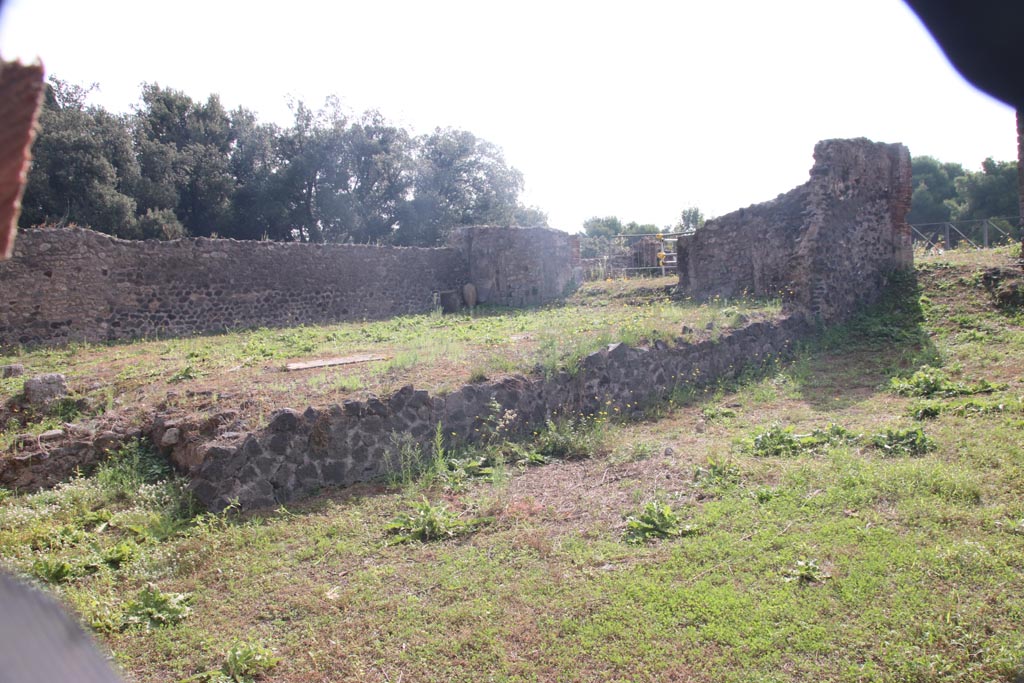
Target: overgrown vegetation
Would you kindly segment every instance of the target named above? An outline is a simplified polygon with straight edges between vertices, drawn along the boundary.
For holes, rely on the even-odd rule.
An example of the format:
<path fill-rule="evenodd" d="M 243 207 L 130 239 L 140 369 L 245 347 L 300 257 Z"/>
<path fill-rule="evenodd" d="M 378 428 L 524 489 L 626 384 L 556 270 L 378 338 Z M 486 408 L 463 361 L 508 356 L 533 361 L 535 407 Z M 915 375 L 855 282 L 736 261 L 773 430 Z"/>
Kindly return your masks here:
<path fill-rule="evenodd" d="M 503 437 L 495 414 L 488 442 L 476 451 L 459 451 L 438 434 L 432 447 L 411 453 L 408 477 L 331 492 L 284 509 L 248 515 L 196 514 L 174 476 L 141 444 L 135 444 L 93 473 L 41 494 L 0 493 L 0 556 L 5 569 L 43 584 L 81 617 L 135 681 L 479 680 L 912 681 L 1014 681 L 1024 665 L 1024 612 L 1016 596 L 1024 593 L 1024 412 L 1021 407 L 1024 336 L 1019 319 L 995 309 L 968 266 L 931 262 L 887 301 L 801 350 L 794 362 L 745 375 L 740 381 L 693 390 L 654 419 L 632 422 L 595 418 L 557 422 L 513 448 Z M 924 366 L 940 369 L 948 382 L 992 385 L 985 394 L 905 396 L 890 389 L 893 377 L 908 381 Z"/>

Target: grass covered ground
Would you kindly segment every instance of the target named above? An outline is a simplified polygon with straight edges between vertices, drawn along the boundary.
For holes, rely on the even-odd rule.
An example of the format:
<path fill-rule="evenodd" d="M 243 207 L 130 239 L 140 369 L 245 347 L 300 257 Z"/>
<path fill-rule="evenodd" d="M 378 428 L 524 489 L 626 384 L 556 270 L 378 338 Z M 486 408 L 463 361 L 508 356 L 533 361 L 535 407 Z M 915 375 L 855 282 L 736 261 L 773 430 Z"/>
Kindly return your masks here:
<path fill-rule="evenodd" d="M 720 331 L 754 315 L 777 315 L 779 302 L 715 301 L 699 305 L 669 298 L 674 277 L 587 283 L 565 302 L 527 310 L 479 307 L 474 313 L 415 315 L 385 320 L 280 329 L 262 329 L 188 338 L 104 344 L 76 344 L 64 348 L 20 350 L 0 358 L 0 364 L 19 363 L 25 365 L 25 376 L 48 372 L 64 372 L 74 395 L 50 415 L 16 415 L 13 423 L 2 425 L 12 415 L 0 416 L 0 446 L 10 443 L 15 435 L 50 430 L 69 420 L 107 415 L 109 419 L 139 419 L 157 406 L 199 414 L 234 409 L 256 429 L 274 409 L 326 405 L 369 392 L 385 395 L 409 383 L 434 391 L 450 390 L 468 382 L 514 373 L 543 372 L 570 365 L 587 353 L 613 341 L 636 343 L 676 339 L 683 324 L 702 331 L 709 325 Z M 287 362 L 361 355 L 381 356 L 382 360 L 318 369 L 284 373 Z M 0 379 L 0 402 L 6 403 L 21 392 L 24 377 Z"/>
<path fill-rule="evenodd" d="M 181 492 L 181 484 L 142 446 L 129 449 L 87 478 L 32 496 L 0 493 L 0 552 L 4 567 L 44 584 L 88 623 L 130 681 L 436 681 L 1012 681 L 1024 668 L 1024 311 L 997 309 L 981 284 L 982 260 L 929 258 L 878 307 L 842 327 L 827 331 L 790 364 L 752 370 L 738 382 L 679 397 L 640 423 L 620 424 L 605 419 L 552 425 L 528 445 L 491 444 L 471 453 L 445 453 L 417 477 L 329 492 L 294 507 L 241 517 L 200 515 Z"/>

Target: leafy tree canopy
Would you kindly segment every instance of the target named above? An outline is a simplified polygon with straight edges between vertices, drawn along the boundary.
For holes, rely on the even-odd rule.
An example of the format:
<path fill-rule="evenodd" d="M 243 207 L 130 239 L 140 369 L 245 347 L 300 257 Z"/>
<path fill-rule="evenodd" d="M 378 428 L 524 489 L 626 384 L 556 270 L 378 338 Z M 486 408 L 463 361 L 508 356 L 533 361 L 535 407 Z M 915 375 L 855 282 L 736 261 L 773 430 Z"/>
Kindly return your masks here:
<path fill-rule="evenodd" d="M 624 230 L 624 226 L 618 217 L 614 216 L 599 217 L 595 216 L 584 221 L 583 226 L 585 234 L 589 237 L 609 237 L 622 234 Z"/>
<path fill-rule="evenodd" d="M 143 85 L 139 103 L 130 116 L 117 116 L 86 103 L 90 89 L 50 78 L 22 213 L 22 226 L 75 223 L 127 238 L 169 239 L 189 235 L 222 235 L 236 238 L 370 243 L 437 244 L 454 226 L 476 224 L 546 226 L 548 217 L 540 209 L 519 204 L 523 175 L 508 165 L 500 148 L 466 131 L 444 128 L 416 138 L 374 110 L 354 118 L 333 97 L 318 111 L 300 101 L 291 103 L 293 123 L 285 128 L 261 123 L 245 108 L 227 111 L 216 94 L 198 102 L 185 93 L 153 83 Z"/>
<path fill-rule="evenodd" d="M 705 217 L 699 208 L 695 206 L 690 206 L 683 210 L 680 215 L 680 219 L 673 227 L 674 231 L 685 233 L 692 233 L 704 225 L 705 221 Z"/>
<path fill-rule="evenodd" d="M 1019 209 L 1018 201 L 1017 168 L 1016 162 L 1000 162 L 988 157 L 982 164 L 982 171 L 978 173 L 967 173 L 955 179 L 956 193 L 955 197 L 945 200 L 953 220 L 981 219 L 995 217 L 1014 217 Z"/>
<path fill-rule="evenodd" d="M 912 158 L 913 190 L 911 209 L 908 214 L 907 221 L 913 224 L 923 224 L 949 221 L 950 217 L 950 208 L 946 202 L 956 197 L 955 179 L 965 174 L 963 167 L 955 163 L 944 163 L 930 156 L 922 156 Z"/>

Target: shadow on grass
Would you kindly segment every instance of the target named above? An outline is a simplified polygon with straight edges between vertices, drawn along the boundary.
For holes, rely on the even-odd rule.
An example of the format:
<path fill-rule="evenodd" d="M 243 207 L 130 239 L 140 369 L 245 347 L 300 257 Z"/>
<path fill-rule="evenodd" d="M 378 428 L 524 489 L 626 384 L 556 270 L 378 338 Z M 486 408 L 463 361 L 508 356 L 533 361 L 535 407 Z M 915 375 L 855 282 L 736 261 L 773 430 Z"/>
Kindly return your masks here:
<path fill-rule="evenodd" d="M 789 368 L 789 373 L 804 399 L 814 408 L 827 411 L 838 409 L 866 400 L 879 391 L 892 377 L 912 371 L 926 364 L 940 364 L 941 356 L 924 325 L 925 317 L 920 301 L 921 289 L 914 271 L 894 275 L 887 290 L 879 301 L 844 323 L 823 329 L 820 333 L 802 344 L 796 359 Z"/>

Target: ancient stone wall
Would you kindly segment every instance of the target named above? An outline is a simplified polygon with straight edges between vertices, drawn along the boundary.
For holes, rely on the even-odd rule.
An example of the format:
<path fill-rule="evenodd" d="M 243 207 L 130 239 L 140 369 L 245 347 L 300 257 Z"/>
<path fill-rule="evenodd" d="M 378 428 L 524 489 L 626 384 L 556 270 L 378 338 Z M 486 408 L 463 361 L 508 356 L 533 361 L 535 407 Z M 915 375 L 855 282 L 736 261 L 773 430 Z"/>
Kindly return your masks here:
<path fill-rule="evenodd" d="M 702 300 L 713 296 L 734 297 L 746 294 L 785 298 L 792 306 L 822 321 L 836 321 L 875 299 L 885 286 L 888 273 L 912 266 L 910 229 L 905 220 L 911 197 L 910 153 L 904 145 L 877 143 L 864 139 L 822 141 L 816 147 L 809 182 L 771 201 L 746 208 L 707 222 L 698 232 L 679 241 L 678 270 L 681 291 Z"/>
<path fill-rule="evenodd" d="M 396 470 L 402 443 L 411 444 L 426 457 L 436 427 L 455 445 L 477 443 L 500 420 L 507 426 L 503 438 L 534 430 L 555 415 L 579 415 L 611 409 L 628 416 L 639 405 L 663 399 L 676 387 L 717 381 L 769 356 L 785 356 L 796 340 L 812 331 L 814 321 L 836 322 L 878 296 L 890 272 L 911 266 L 909 231 L 903 220 L 910 203 L 910 159 L 906 147 L 859 140 L 835 140 L 818 143 L 810 182 L 776 199 L 717 219 L 678 245 L 681 290 L 695 296 L 784 295 L 790 308 L 779 321 L 751 323 L 720 338 L 636 348 L 618 344 L 584 358 L 576 372 L 546 377 L 516 377 L 465 386 L 441 397 L 407 387 L 389 397 L 352 401 L 330 407 L 278 411 L 263 430 L 248 432 L 229 415 L 215 416 L 200 426 L 161 418 L 148 434 L 189 477 L 196 497 L 216 511 L 236 501 L 244 508 L 274 506 L 328 487 L 366 481 Z M 298 245 L 260 245 L 199 241 L 133 247 L 92 233 L 81 237 L 78 248 L 48 243 L 44 233 L 31 251 L 36 269 L 52 260 L 62 266 L 60 290 L 44 289 L 58 271 L 11 278 L 0 268 L 0 287 L 28 287 L 39 302 L 21 324 L 32 330 L 65 329 L 109 330 L 116 313 L 155 324 L 167 319 L 146 312 L 169 313 L 162 297 L 213 299 L 208 313 L 223 322 L 234 303 L 244 305 L 251 286 L 256 300 L 290 291 L 301 306 L 308 301 L 292 284 L 296 279 L 309 285 L 310 275 L 278 273 L 272 290 L 253 275 L 230 294 L 219 274 L 280 268 L 281 259 L 259 260 L 259 249 L 290 249 Z M 575 285 L 579 258 L 569 237 L 548 231 L 478 228 L 457 233 L 450 249 L 407 251 L 344 247 L 304 248 L 284 258 L 291 269 L 309 268 L 326 288 L 348 268 L 357 269 L 379 291 L 382 283 L 394 283 L 388 303 L 374 303 L 376 315 L 418 307 L 425 292 L 473 281 L 483 302 L 522 306 L 554 299 Z M 27 487 L 45 463 L 28 453 L 0 473 L 0 480 Z M 93 240 L 108 250 L 120 247 L 131 266 L 127 273 L 110 267 L 113 251 L 98 260 Z M 336 304 L 334 292 L 314 305 L 335 306 L 334 315 L 350 316 L 356 304 Z M 158 271 L 150 274 L 141 253 L 160 253 Z M 365 274 L 359 264 L 375 257 L 378 269 Z M 81 452 L 103 453 L 98 437 Z M 64 295 L 80 303 L 54 309 Z M 204 285 L 202 295 L 188 288 L 199 277 Z M 100 295 L 78 291 L 99 283 Z M 133 302 L 130 311 L 113 305 L 124 300 Z M 166 257 L 161 250 L 181 250 L 177 258 Z M 195 270 L 194 260 L 217 264 Z M 398 282 L 389 278 L 404 265 Z M 65 327 L 55 309 L 71 321 Z M 109 313 L 95 301 L 111 304 Z M 20 299 L 8 294 L 3 304 Z"/>
<path fill-rule="evenodd" d="M 121 240 L 85 229 L 31 230 L 19 238 L 12 261 L 0 264 L 0 345 L 43 344 L 184 335 L 252 327 L 321 323 L 426 312 L 435 305 L 434 292 L 453 291 L 477 276 L 488 296 L 480 301 L 509 305 L 540 303 L 561 296 L 574 276 L 570 235 L 547 229 L 470 228 L 460 231 L 459 247 L 427 248 L 297 244 L 201 239 L 138 242 Z"/>
<path fill-rule="evenodd" d="M 797 315 L 771 322 L 754 322 L 716 340 L 635 348 L 618 343 L 584 358 L 576 374 L 562 373 L 549 378 L 512 376 L 498 381 L 467 385 L 442 397 L 408 386 L 389 397 L 350 401 L 325 408 L 308 407 L 304 412 L 286 409 L 274 414 L 265 430 L 241 434 L 225 419 L 225 433 L 211 439 L 207 427 L 185 425 L 172 420 L 156 425 L 151 437 L 154 443 L 164 445 L 179 468 L 188 472 L 193 493 L 213 511 L 235 502 L 245 509 L 275 506 L 308 495 L 323 488 L 371 480 L 398 470 L 401 446 L 408 443 L 426 458 L 438 424 L 449 445 L 475 444 L 492 432 L 499 421 L 505 426 L 500 438 L 512 438 L 543 426 L 550 417 L 592 414 L 605 410 L 628 416 L 641 411 L 640 407 L 665 398 L 678 386 L 706 384 L 735 374 L 751 364 L 788 355 L 795 341 L 812 329 Z"/>
<path fill-rule="evenodd" d="M 580 259 L 578 237 L 547 228 L 515 229 L 492 227 L 473 227 L 454 231 L 450 244 L 459 249 L 469 266 L 468 280 L 475 285 L 481 303 L 518 307 L 536 305 L 556 300 L 571 292 L 583 279 Z"/>

